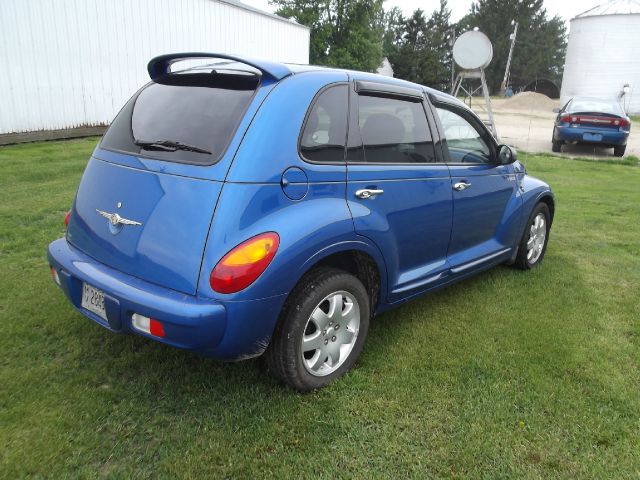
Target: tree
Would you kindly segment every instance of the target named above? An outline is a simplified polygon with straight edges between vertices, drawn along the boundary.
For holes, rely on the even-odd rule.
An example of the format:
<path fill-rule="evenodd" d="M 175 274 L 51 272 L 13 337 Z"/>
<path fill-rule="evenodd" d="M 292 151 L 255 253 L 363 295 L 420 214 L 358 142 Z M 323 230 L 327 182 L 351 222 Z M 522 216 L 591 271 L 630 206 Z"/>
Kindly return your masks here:
<path fill-rule="evenodd" d="M 404 29 L 405 19 L 400 8 L 398 7 L 394 7 L 384 13 L 382 19 L 382 28 L 384 32 L 383 37 L 383 48 L 384 56 L 389 58 L 394 55 L 397 54 L 402 42 L 402 38 L 404 34 Z"/>
<path fill-rule="evenodd" d="M 447 4 L 447 0 L 441 0 L 440 5 L 440 9 L 433 12 L 427 24 L 428 34 L 428 43 L 432 51 L 431 63 L 429 71 L 430 73 L 428 80 L 425 84 L 441 90 L 448 90 L 450 79 L 452 59 L 452 47 L 451 43 L 452 27 L 450 20 L 451 12 Z"/>
<path fill-rule="evenodd" d="M 387 13 L 385 24 L 385 53 L 393 66 L 396 77 L 441 89 L 447 89 L 450 73 L 450 53 L 451 47 L 449 43 L 450 15 L 446 0 L 441 0 L 440 9 L 433 12 L 428 20 L 421 9 L 417 9 L 410 18 L 403 18 L 399 11 L 392 10 Z"/>
<path fill-rule="evenodd" d="M 384 0 L 323 0 L 319 1 L 299 0 L 271 0 L 271 3 L 277 6 L 276 14 L 286 18 L 294 18 L 298 23 L 311 27 L 310 63 L 373 72 L 380 66 L 383 56 L 383 32 L 381 19 L 384 14 L 382 6 Z"/>
<path fill-rule="evenodd" d="M 488 36 L 493 45 L 493 59 L 486 71 L 489 88 L 494 92 L 498 91 L 503 78 L 510 46 L 510 35 L 513 29 L 512 19 L 519 23 L 518 33 L 511 66 L 511 84 L 519 88 L 538 78 L 548 78 L 557 82 L 561 80 L 566 46 L 566 28 L 562 19 L 556 16 L 549 20 L 542 0 L 476 0 L 472 5 L 470 13 L 458 22 L 458 28 L 460 32 L 472 29 L 476 27 Z"/>
<path fill-rule="evenodd" d="M 428 54 L 425 42 L 425 35 L 427 26 L 423 11 L 419 9 L 414 12 L 412 16 L 404 20 L 401 30 L 402 34 L 396 43 L 394 50 L 389 51 L 388 56 L 390 62 L 394 70 L 394 76 L 403 79 L 419 83 L 421 82 L 427 61 L 426 55 Z"/>

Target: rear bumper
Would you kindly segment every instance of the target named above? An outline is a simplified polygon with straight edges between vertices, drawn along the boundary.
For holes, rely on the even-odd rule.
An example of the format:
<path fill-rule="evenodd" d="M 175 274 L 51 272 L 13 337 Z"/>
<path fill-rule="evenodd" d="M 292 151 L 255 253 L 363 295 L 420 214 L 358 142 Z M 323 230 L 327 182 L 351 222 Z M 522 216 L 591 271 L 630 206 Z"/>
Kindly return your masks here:
<path fill-rule="evenodd" d="M 260 300 L 248 301 L 223 302 L 191 296 L 153 284 L 110 268 L 98 262 L 68 244 L 64 238 L 50 243 L 48 250 L 49 263 L 58 273 L 61 288 L 74 307 L 84 315 L 112 332 L 135 333 L 172 346 L 195 351 L 204 355 L 227 360 L 253 357 L 261 354 L 268 344 L 284 300 L 284 295 Z M 108 322 L 81 306 L 82 288 L 83 281 L 105 292 L 105 306 Z M 165 337 L 161 338 L 139 331 L 132 326 L 132 316 L 134 312 L 161 321 L 164 327 Z"/>
<path fill-rule="evenodd" d="M 554 140 L 558 141 L 573 142 L 591 144 L 597 144 L 615 146 L 626 145 L 629 134 L 629 132 L 613 131 L 609 129 L 562 126 L 556 126 L 555 129 Z M 592 134 L 601 135 L 601 140 L 584 140 L 584 134 Z"/>

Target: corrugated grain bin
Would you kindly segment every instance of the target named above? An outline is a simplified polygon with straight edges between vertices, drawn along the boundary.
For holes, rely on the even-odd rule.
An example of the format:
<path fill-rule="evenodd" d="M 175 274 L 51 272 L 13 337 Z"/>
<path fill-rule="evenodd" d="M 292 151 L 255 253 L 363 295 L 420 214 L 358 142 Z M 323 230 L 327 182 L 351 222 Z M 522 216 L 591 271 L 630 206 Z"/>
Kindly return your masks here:
<path fill-rule="evenodd" d="M 570 29 L 560 100 L 564 103 L 574 96 L 583 96 L 613 99 L 618 99 L 628 113 L 633 114 L 640 113 L 640 40 L 640 0 L 614 0 L 580 14 L 571 20 Z M 623 95 L 625 89 L 627 93 Z"/>

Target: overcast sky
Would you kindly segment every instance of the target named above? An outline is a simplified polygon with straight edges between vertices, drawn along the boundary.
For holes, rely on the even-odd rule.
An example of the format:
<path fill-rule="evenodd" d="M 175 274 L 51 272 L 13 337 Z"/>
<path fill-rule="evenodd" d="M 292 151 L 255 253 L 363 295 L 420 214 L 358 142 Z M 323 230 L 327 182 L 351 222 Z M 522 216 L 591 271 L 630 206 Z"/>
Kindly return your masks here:
<path fill-rule="evenodd" d="M 545 0 L 545 6 L 550 16 L 558 15 L 564 18 L 567 22 L 572 18 L 581 13 L 594 7 L 606 2 L 606 0 Z M 439 8 L 439 0 L 385 0 L 385 9 L 389 9 L 394 6 L 398 6 L 403 9 L 405 15 L 410 15 L 415 10 L 420 8 L 429 13 Z M 452 20 L 457 21 L 469 11 L 472 0 L 448 0 L 449 7 L 452 11 Z M 242 0 L 244 3 L 269 12 L 273 12 L 274 8 L 269 4 L 268 0 Z"/>

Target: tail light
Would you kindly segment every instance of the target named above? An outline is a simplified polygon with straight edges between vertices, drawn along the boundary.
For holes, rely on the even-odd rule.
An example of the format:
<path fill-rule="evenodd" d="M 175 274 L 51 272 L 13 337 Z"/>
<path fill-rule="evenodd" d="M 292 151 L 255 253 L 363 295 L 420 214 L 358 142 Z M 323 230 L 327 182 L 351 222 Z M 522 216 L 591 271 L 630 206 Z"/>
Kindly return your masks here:
<path fill-rule="evenodd" d="M 210 286 L 214 291 L 226 294 L 238 292 L 249 286 L 263 273 L 274 257 L 279 245 L 279 236 L 274 232 L 267 232 L 254 237 L 238 245 L 224 256 L 212 270 L 210 276 Z"/>
<path fill-rule="evenodd" d="M 70 209 L 69 211 L 66 212 L 64 219 L 65 227 L 68 227 L 69 222 L 71 213 Z"/>
<path fill-rule="evenodd" d="M 614 121 L 614 125 L 617 126 L 618 126 L 622 129 L 626 129 L 625 130 L 630 128 L 630 121 L 620 118 L 622 119 L 617 119 Z"/>

